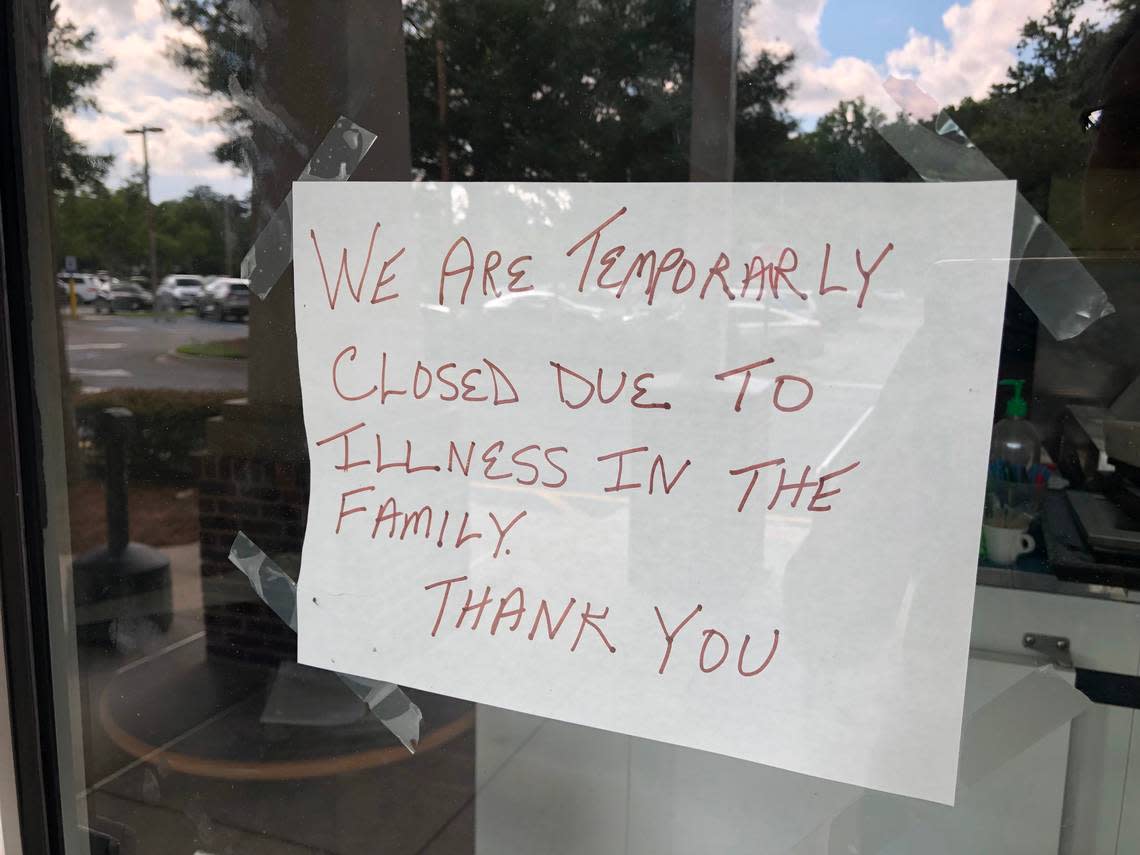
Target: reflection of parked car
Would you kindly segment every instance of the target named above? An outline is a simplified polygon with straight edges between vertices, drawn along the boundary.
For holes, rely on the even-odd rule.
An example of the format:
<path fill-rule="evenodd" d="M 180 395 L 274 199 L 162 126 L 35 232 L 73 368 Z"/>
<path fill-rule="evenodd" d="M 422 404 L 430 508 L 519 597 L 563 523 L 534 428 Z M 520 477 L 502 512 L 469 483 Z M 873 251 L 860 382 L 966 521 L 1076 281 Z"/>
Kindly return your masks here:
<path fill-rule="evenodd" d="M 491 315 L 497 316 L 510 309 L 514 309 L 513 314 L 525 314 L 534 319 L 554 319 L 556 312 L 564 316 L 581 318 L 586 320 L 599 321 L 604 319 L 605 307 L 598 305 L 593 305 L 581 300 L 572 300 L 554 292 L 541 290 L 531 290 L 522 292 L 508 292 L 487 301 L 483 304 L 483 311 Z"/>
<path fill-rule="evenodd" d="M 202 276 L 183 274 L 169 275 L 164 278 L 157 289 L 156 298 L 161 301 L 168 298 L 173 306 L 182 309 L 195 307 L 201 294 L 205 280 Z"/>
<path fill-rule="evenodd" d="M 73 280 L 78 301 L 85 304 L 91 303 L 96 297 L 101 280 L 95 275 L 86 273 L 70 273 L 62 272 L 57 275 L 56 283 L 58 290 L 65 301 L 69 299 L 70 284 L 68 279 Z"/>
<path fill-rule="evenodd" d="M 127 311 L 135 311 L 150 308 L 153 304 L 153 297 L 145 288 L 134 282 L 122 282 L 117 279 L 113 279 L 100 285 L 94 301 L 96 314 L 105 311 L 109 313 L 122 310 Z"/>
<path fill-rule="evenodd" d="M 552 334 L 599 336 L 622 333 L 617 326 L 621 306 L 613 299 L 605 303 L 575 296 L 575 300 L 549 290 L 531 290 L 523 292 L 508 292 L 483 302 L 482 309 L 492 341 L 499 335 L 511 336 L 519 329 L 544 329 Z"/>
<path fill-rule="evenodd" d="M 248 280 L 233 278 L 217 278 L 204 286 L 197 303 L 197 313 L 199 318 L 212 317 L 222 322 L 228 317 L 243 319 L 248 316 L 249 306 L 249 293 Z"/>

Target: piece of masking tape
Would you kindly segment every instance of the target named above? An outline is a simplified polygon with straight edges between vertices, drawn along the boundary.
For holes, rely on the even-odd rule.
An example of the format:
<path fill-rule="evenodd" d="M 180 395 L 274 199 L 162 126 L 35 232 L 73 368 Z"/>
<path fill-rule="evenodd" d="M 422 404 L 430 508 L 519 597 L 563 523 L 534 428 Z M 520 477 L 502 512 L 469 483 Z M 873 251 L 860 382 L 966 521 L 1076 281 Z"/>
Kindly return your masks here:
<path fill-rule="evenodd" d="M 241 263 L 241 278 L 249 279 L 249 289 L 263 300 L 284 274 L 292 260 L 292 201 L 290 192 L 261 232 Z M 352 175 L 377 138 L 375 134 L 341 115 L 318 147 L 297 181 L 345 181 Z"/>
<path fill-rule="evenodd" d="M 1010 256 L 1009 282 L 1055 339 L 1062 340 L 1077 336 L 1093 323 L 1115 311 L 1105 292 L 1057 234 L 1022 195 L 1017 193 Z M 878 128 L 881 137 L 926 181 L 961 181 L 1006 180 L 1006 176 L 973 144 L 962 130 L 936 102 L 912 80 L 890 77 L 882 84 L 901 109 L 911 116 L 936 115 L 933 130 L 914 122 L 894 122 Z"/>
<path fill-rule="evenodd" d="M 1050 665 L 1034 670 L 969 717 L 964 724 L 956 801 L 960 805 L 971 787 L 1089 708 L 1093 703 Z M 871 791 L 865 792 L 832 819 L 822 824 L 789 850 L 789 855 L 875 855 L 916 824 L 936 820 L 953 811 L 952 807 Z"/>
<path fill-rule="evenodd" d="M 249 580 L 256 593 L 292 630 L 297 631 L 296 585 L 284 571 L 243 533 L 239 531 L 231 547 L 229 559 Z M 419 740 L 422 715 L 417 705 L 410 700 L 400 687 L 392 683 L 338 673 L 341 680 L 396 737 L 412 754 Z"/>

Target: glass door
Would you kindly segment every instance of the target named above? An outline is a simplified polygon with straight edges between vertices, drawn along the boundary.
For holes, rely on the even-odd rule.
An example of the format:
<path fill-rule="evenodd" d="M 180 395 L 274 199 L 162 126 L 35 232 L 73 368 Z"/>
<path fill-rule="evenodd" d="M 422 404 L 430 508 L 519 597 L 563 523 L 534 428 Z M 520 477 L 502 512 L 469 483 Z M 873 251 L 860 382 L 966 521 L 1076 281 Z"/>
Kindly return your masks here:
<path fill-rule="evenodd" d="M 1128 853 L 1140 850 L 1140 751 L 1131 739 L 1140 692 L 1140 624 L 1136 619 L 1140 302 L 1137 295 L 1137 15 L 1131 2 L 722 0 L 597 2 L 378 0 L 214 2 L 210 0 L 14 0 L 4 6 L 9 107 L 4 185 L 6 453 L 3 606 L 25 850 L 75 853 L 846 852 Z M 1016 180 L 1007 296 L 987 318 L 1002 331 L 993 406 L 991 459 L 958 459 L 941 444 L 924 450 L 947 473 L 976 472 L 979 555 L 954 570 L 976 585 L 963 703 L 942 711 L 963 718 L 956 806 L 943 805 L 692 748 L 693 733 L 657 740 L 494 705 L 298 663 L 298 592 L 318 450 L 306 429 L 293 263 L 294 182 L 400 182 L 426 188 L 579 184 L 732 183 L 742 198 L 751 182 L 903 185 Z M 679 314 L 649 346 L 674 356 L 789 341 L 806 360 L 843 352 L 837 339 L 803 349 L 794 327 L 835 322 L 813 293 L 810 311 L 765 301 L 745 320 L 696 336 Z M 950 415 L 914 413 L 883 427 L 891 441 L 921 447 L 923 436 L 952 433 Z M 873 366 L 845 356 L 843 394 L 883 407 Z M 790 594 L 829 612 L 859 581 L 838 577 L 837 586 L 790 586 Z M 920 487 L 898 513 L 951 518 L 937 481 Z M 917 666 L 890 694 L 901 709 L 943 674 Z M 927 751 L 883 735 L 868 768 Z M 762 547 L 795 554 L 809 527 L 793 521 Z M 606 327 L 577 308 L 590 335 L 620 337 L 641 309 Z M 508 297 L 499 316 L 562 311 Z M 863 691 L 853 683 L 821 706 L 836 716 Z M 425 339 L 437 353 L 463 348 L 441 327 Z M 573 510 L 587 521 L 613 512 L 601 500 Z M 892 605 L 901 634 L 911 633 L 904 600 Z M 857 656 L 860 639 L 838 643 L 834 656 Z M 723 712 L 710 705 L 706 729 L 724 728 Z M 864 422 L 850 417 L 836 435 L 852 437 Z M 898 569 L 919 586 L 929 567 Z M 959 235 L 933 236 L 950 252 Z M 709 222 L 722 211 L 689 211 Z"/>

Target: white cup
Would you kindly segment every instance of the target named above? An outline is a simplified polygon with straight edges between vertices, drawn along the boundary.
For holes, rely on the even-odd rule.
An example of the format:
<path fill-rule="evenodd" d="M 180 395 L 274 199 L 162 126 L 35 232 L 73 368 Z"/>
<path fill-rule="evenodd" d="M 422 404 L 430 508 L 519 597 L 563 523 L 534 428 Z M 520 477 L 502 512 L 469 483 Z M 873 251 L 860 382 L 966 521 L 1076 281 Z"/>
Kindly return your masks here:
<path fill-rule="evenodd" d="M 1019 556 L 1033 551 L 1035 547 L 1035 540 L 1024 529 L 1002 528 L 983 524 L 983 535 L 985 543 L 987 559 L 993 563 L 1001 565 L 1012 565 Z"/>

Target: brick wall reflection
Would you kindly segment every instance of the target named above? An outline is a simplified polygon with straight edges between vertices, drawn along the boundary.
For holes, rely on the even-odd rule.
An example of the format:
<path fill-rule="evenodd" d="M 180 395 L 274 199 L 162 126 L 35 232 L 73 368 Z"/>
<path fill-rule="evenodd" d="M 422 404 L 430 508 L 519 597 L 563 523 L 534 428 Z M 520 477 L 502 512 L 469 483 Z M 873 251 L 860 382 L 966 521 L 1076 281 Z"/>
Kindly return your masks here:
<path fill-rule="evenodd" d="M 256 596 L 247 579 L 228 560 L 229 549 L 237 532 L 242 530 L 264 551 L 275 558 L 296 580 L 296 569 L 303 542 L 309 487 L 308 463 L 211 449 L 195 458 L 195 471 L 199 500 L 201 572 L 207 650 L 209 654 L 243 661 L 270 664 L 297 659 L 296 635 Z"/>

